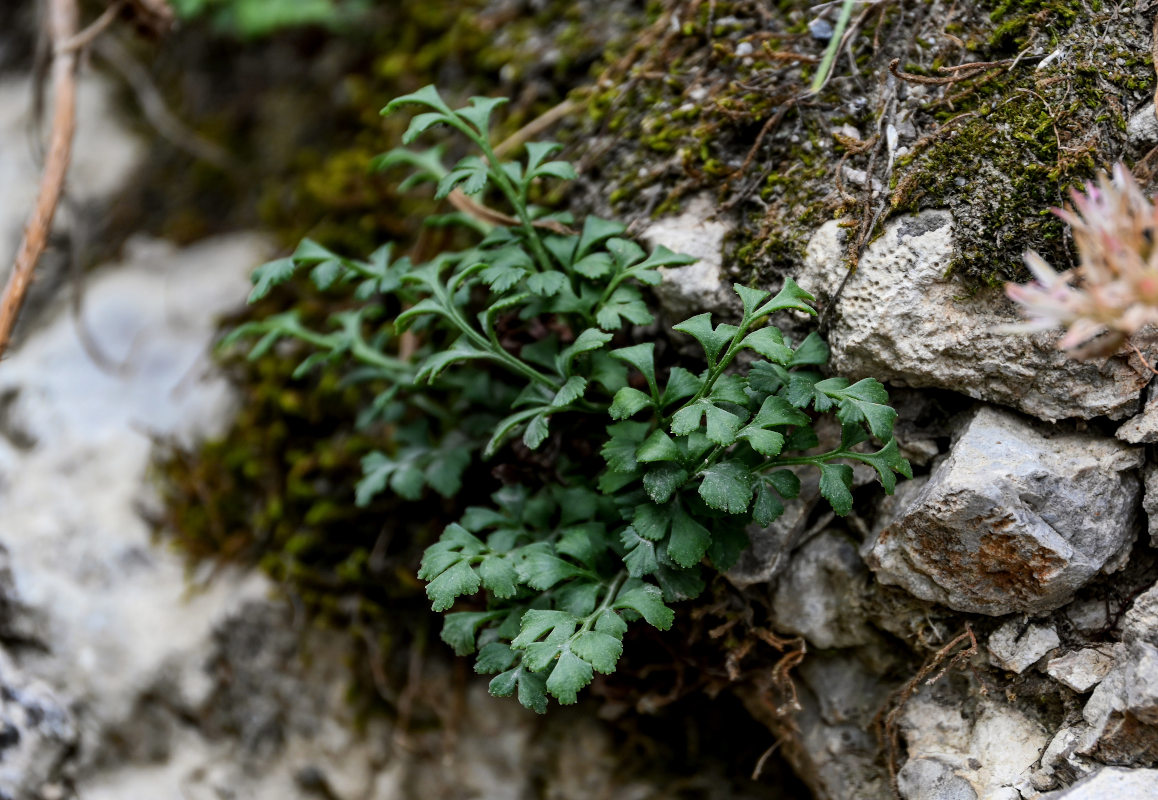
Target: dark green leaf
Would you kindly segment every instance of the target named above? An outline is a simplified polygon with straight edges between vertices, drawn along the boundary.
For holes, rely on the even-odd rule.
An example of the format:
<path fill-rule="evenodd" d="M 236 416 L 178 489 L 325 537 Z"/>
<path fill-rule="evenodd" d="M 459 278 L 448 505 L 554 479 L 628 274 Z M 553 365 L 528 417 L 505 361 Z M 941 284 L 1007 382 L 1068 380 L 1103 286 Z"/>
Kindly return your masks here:
<path fill-rule="evenodd" d="M 754 313 L 760 304 L 770 296 L 770 292 L 765 290 L 752 288 L 738 284 L 734 284 L 733 288 L 741 298 L 743 309 L 745 319 L 750 319 L 754 317 Z"/>
<path fill-rule="evenodd" d="M 659 541 L 665 536 L 670 526 L 674 510 L 672 504 L 656 505 L 648 503 L 640 503 L 636 508 L 632 518 L 633 528 L 638 535 L 648 540 Z"/>
<path fill-rule="evenodd" d="M 457 656 L 465 656 L 475 651 L 475 641 L 478 628 L 485 623 L 501 615 L 491 612 L 460 612 L 445 615 L 441 636 L 442 640 L 453 648 Z"/>
<path fill-rule="evenodd" d="M 505 671 L 511 668 L 519 657 L 507 644 L 499 642 L 492 642 L 481 647 L 475 663 L 475 671 L 479 674 L 491 674 Z"/>
<path fill-rule="evenodd" d="M 725 571 L 731 568 L 736 562 L 741 554 L 750 544 L 749 538 L 743 527 L 735 525 L 721 525 L 714 530 L 711 545 L 708 551 L 708 556 L 715 568 L 720 571 Z"/>
<path fill-rule="evenodd" d="M 254 287 L 248 298 L 248 303 L 253 303 L 265 297 L 273 287 L 290 279 L 296 270 L 296 264 L 292 258 L 282 258 L 263 264 L 254 271 L 251 277 Z"/>
<path fill-rule="evenodd" d="M 472 595 L 480 589 L 481 581 L 479 577 L 466 561 L 460 561 L 429 582 L 426 588 L 427 597 L 432 601 L 432 610 L 437 611 L 444 611 L 450 608 L 459 595 Z"/>
<path fill-rule="evenodd" d="M 664 605 L 661 590 L 653 585 L 645 584 L 621 593 L 614 602 L 614 607 L 618 609 L 629 609 L 638 613 L 650 624 L 660 630 L 666 630 L 670 628 L 674 619 L 674 612 Z"/>
<path fill-rule="evenodd" d="M 623 561 L 631 577 L 639 578 L 651 574 L 657 570 L 659 566 L 656 556 L 655 543 L 639 536 L 633 527 L 627 527 L 621 535 L 621 540 L 624 546 L 628 549 Z"/>
<path fill-rule="evenodd" d="M 527 289 L 540 296 L 549 297 L 559 293 L 567 282 L 567 277 L 563 272 L 551 271 L 534 274 L 527 279 Z"/>
<path fill-rule="evenodd" d="M 788 364 L 793 356 L 793 351 L 784 344 L 783 337 L 779 329 L 773 326 L 767 326 L 749 333 L 742 341 L 742 346 L 753 350 L 774 363 L 781 364 Z"/>
<path fill-rule="evenodd" d="M 483 586 L 493 594 L 496 598 L 503 599 L 514 597 L 517 592 L 518 575 L 514 566 L 507 557 L 498 555 L 487 555 L 480 563 L 478 570 Z"/>
<path fill-rule="evenodd" d="M 828 346 L 817 332 L 813 331 L 806 337 L 796 349 L 788 366 L 817 365 L 823 365 L 827 363 L 830 354 Z"/>
<path fill-rule="evenodd" d="M 843 464 L 818 463 L 821 472 L 820 485 L 820 493 L 830 504 L 837 516 L 845 516 L 852 510 L 852 496 L 850 491 L 853 478 L 853 471 L 850 466 Z"/>
<path fill-rule="evenodd" d="M 654 353 L 655 345 L 653 341 L 610 351 L 612 357 L 634 366 L 644 377 L 651 391 L 653 397 L 658 397 L 654 364 Z"/>
<path fill-rule="evenodd" d="M 680 459 L 681 453 L 674 441 L 662 430 L 656 429 L 640 446 L 636 454 L 637 460 L 642 463 L 650 463 L 662 461 L 676 461 Z"/>
<path fill-rule="evenodd" d="M 607 431 L 610 437 L 601 450 L 601 454 L 607 462 L 610 469 L 615 472 L 629 472 L 635 469 L 637 465 L 636 454 L 637 449 L 648 433 L 650 427 L 649 423 L 627 422 L 621 422 L 608 426 Z"/>
<path fill-rule="evenodd" d="M 590 214 L 585 220 L 576 253 L 577 257 L 581 259 L 589 253 L 594 246 L 614 236 L 618 236 L 626 230 L 625 226 L 618 222 L 602 219 Z"/>
<path fill-rule="evenodd" d="M 668 463 L 661 463 L 644 474 L 643 483 L 646 491 L 654 502 L 660 504 L 665 503 L 671 498 L 672 494 L 686 482 L 689 476 L 687 472 L 676 464 Z"/>
<path fill-rule="evenodd" d="M 625 387 L 616 392 L 609 410 L 610 416 L 614 419 L 627 419 L 640 411 L 653 405 L 653 401 L 647 394 L 630 387 Z"/>
<path fill-rule="evenodd" d="M 574 704 L 577 700 L 577 692 L 589 684 L 593 676 L 593 666 L 565 648 L 561 653 L 546 683 L 547 691 L 563 705 Z"/>
<path fill-rule="evenodd" d="M 752 498 L 752 478 L 749 469 L 741 462 L 729 460 L 712 465 L 703 471 L 703 479 L 699 488 L 699 494 L 710 507 L 732 514 L 740 514 L 747 510 Z"/>
<path fill-rule="evenodd" d="M 772 486 L 784 499 L 793 499 L 799 496 L 801 486 L 799 478 L 791 469 L 780 469 L 762 476 L 762 480 Z"/>
<path fill-rule="evenodd" d="M 569 405 L 582 397 L 587 387 L 587 380 L 578 376 L 571 376 L 559 390 L 552 401 L 551 406 L 557 408 L 561 408 Z"/>
<path fill-rule="evenodd" d="M 469 106 L 460 109 L 455 112 L 459 117 L 469 122 L 481 136 L 486 137 L 488 133 L 491 115 L 496 107 L 506 103 L 509 99 L 502 97 L 495 98 L 479 97 L 470 97 Z"/>
<path fill-rule="evenodd" d="M 553 554 L 553 549 L 547 542 L 540 545 L 530 546 L 522 548 L 522 557 L 516 567 L 520 581 L 540 591 L 545 591 L 559 582 L 582 574 L 582 570 Z"/>
<path fill-rule="evenodd" d="M 715 365 L 723 348 L 730 343 L 739 330 L 736 326 L 722 323 L 714 329 L 711 324 L 711 313 L 705 313 L 693 317 L 672 327 L 675 330 L 688 334 L 697 340 L 703 348 L 711 365 Z"/>
<path fill-rule="evenodd" d="M 684 511 L 680 510 L 673 516 L 671 535 L 667 547 L 667 553 L 679 566 L 687 568 L 697 564 L 703 557 L 712 539 L 708 530 Z"/>
<path fill-rule="evenodd" d="M 576 635 L 570 646 L 572 652 L 590 664 L 594 670 L 603 674 L 608 674 L 614 671 L 617 662 L 622 652 L 622 643 L 618 637 L 599 631 L 585 631 Z"/>
<path fill-rule="evenodd" d="M 573 264 L 573 270 L 581 275 L 594 280 L 602 278 L 609 274 L 612 269 L 612 261 L 609 253 L 597 252 L 588 255 Z"/>
<path fill-rule="evenodd" d="M 662 397 L 661 405 L 665 407 L 679 400 L 693 396 L 698 392 L 703 384 L 703 380 L 682 367 L 672 367 Z"/>
<path fill-rule="evenodd" d="M 816 300 L 813 296 L 799 287 L 791 278 L 786 278 L 783 286 L 780 292 L 755 312 L 756 316 L 760 316 L 781 310 L 790 309 L 802 311 L 815 316 L 816 310 L 808 304 Z"/>
<path fill-rule="evenodd" d="M 771 525 L 784 511 L 784 505 L 767 484 L 761 481 L 758 486 L 752 511 L 754 520 L 763 527 Z"/>

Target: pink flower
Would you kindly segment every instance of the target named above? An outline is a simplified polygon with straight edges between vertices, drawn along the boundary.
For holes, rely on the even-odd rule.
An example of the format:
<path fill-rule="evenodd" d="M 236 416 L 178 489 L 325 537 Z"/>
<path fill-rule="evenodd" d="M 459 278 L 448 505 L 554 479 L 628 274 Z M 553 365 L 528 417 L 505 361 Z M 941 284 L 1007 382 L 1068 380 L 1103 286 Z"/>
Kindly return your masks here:
<path fill-rule="evenodd" d="M 1058 273 L 1035 252 L 1029 251 L 1024 258 L 1036 280 L 1026 285 L 1006 284 L 1007 295 L 1020 305 L 1027 322 L 1005 329 L 1025 333 L 1067 327 L 1066 333 L 1058 340 L 1058 347 L 1080 357 L 1109 354 L 1117 350 L 1124 341 L 1144 327 L 1158 322 L 1158 208 L 1145 196 L 1131 174 L 1121 163 L 1114 165 L 1112 181 L 1103 174 L 1082 193 L 1072 192 L 1073 210 L 1053 209 L 1055 214 L 1070 224 L 1081 262 L 1074 270 Z"/>

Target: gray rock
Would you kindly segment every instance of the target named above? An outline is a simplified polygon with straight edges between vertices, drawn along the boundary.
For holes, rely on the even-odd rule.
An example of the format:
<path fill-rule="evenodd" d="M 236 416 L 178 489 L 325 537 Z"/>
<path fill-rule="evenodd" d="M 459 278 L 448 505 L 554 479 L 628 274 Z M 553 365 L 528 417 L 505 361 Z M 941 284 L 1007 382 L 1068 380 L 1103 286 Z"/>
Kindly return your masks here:
<path fill-rule="evenodd" d="M 1158 647 L 1146 642 L 1139 641 L 1131 644 L 1129 648 L 1129 655 L 1125 662 L 1124 678 L 1126 691 L 1126 708 L 1138 720 L 1149 725 L 1158 725 Z"/>
<path fill-rule="evenodd" d="M 716 208 L 709 197 L 701 195 L 689 201 L 680 215 L 657 220 L 639 235 L 639 239 L 652 248 L 662 245 L 675 252 L 689 255 L 699 259 L 696 263 L 683 267 L 659 268 L 664 280 L 654 289 L 661 304 L 670 314 L 680 318 L 705 311 L 728 311 L 738 304 L 730 282 L 725 279 L 722 266 L 724 239 L 730 229 L 728 225 L 715 219 Z"/>
<path fill-rule="evenodd" d="M 1158 763 L 1158 728 L 1152 724 L 1158 717 L 1158 648 L 1146 642 L 1136 640 L 1127 645 L 1124 653 L 1094 690 L 1082 713 L 1087 726 L 1075 751 L 1103 763 L 1124 766 L 1152 766 Z"/>
<path fill-rule="evenodd" d="M 1136 535 L 1136 504 L 1141 490 L 1135 471 L 1142 462 L 1141 450 L 1090 434 L 1055 434 L 1008 412 L 981 407 L 964 426 L 948 457 L 935 468 L 928 482 L 900 517 L 880 530 L 866 548 L 866 561 L 883 583 L 901 586 L 915 596 L 963 611 L 993 615 L 1047 612 L 1067 603 L 1075 591 L 1100 572 L 1120 569 Z"/>
<path fill-rule="evenodd" d="M 1152 547 L 1158 547 L 1158 464 L 1148 464 L 1143 472 L 1144 486 L 1143 501 L 1142 505 L 1147 518 L 1147 529 Z"/>
<path fill-rule="evenodd" d="M 905 705 L 900 716 L 900 729 L 905 741 L 910 761 L 933 760 L 948 766 L 954 775 L 966 780 L 977 798 L 1019 797 L 1011 788 L 1029 784 L 1031 770 L 1049 741 L 1049 736 L 1039 722 L 1009 703 L 991 698 L 966 697 L 955 692 L 923 686 Z M 923 778 L 935 784 L 939 779 L 947 792 L 963 792 L 963 787 L 949 780 L 947 771 L 935 765 L 917 765 L 914 778 Z M 925 793 L 913 797 L 956 797 L 962 795 Z M 922 786 L 921 781 L 914 781 L 914 790 Z"/>
<path fill-rule="evenodd" d="M 895 800 L 887 772 L 878 756 L 878 743 L 872 731 L 874 715 L 888 697 L 890 687 L 880 681 L 877 669 L 869 667 L 849 650 L 810 655 L 801 666 L 797 685 L 798 709 L 791 715 L 779 714 L 761 691 L 751 689 L 741 690 L 749 711 L 770 727 L 783 745 L 781 750 L 796 772 L 810 787 L 815 797 L 830 800 Z"/>
<path fill-rule="evenodd" d="M 1069 652 L 1047 661 L 1044 669 L 1048 675 L 1079 694 L 1089 691 L 1103 679 L 1113 665 L 1114 659 L 1112 654 L 1102 649 L 1090 647 Z"/>
<path fill-rule="evenodd" d="M 991 663 L 1000 668 L 1019 674 L 1042 658 L 1060 645 L 1060 640 L 1054 627 L 1034 624 L 1027 625 L 1011 619 L 1000 627 L 989 637 L 988 644 Z"/>
<path fill-rule="evenodd" d="M 829 338 L 834 371 L 854 379 L 872 377 L 901 385 L 950 389 L 984 401 L 1011 406 L 1045 420 L 1107 416 L 1117 420 L 1134 414 L 1139 405 L 1139 394 L 1152 375 L 1140 364 L 1118 355 L 1106 361 L 1078 362 L 1055 348 L 1056 334 L 1030 336 L 1001 334 L 996 329 L 1019 318 L 1013 306 L 998 289 L 969 292 L 944 274 L 952 254 L 953 226 L 948 211 L 929 211 L 889 222 L 883 235 L 869 245 L 835 306 Z M 844 261 L 846 232 L 836 220 L 824 224 L 809 242 L 805 265 L 797 283 L 828 304 L 846 276 Z"/>
<path fill-rule="evenodd" d="M 1140 413 L 1123 423 L 1116 432 L 1116 437 L 1125 442 L 1132 444 L 1151 444 L 1158 443 L 1158 394 L 1152 386 L 1148 391 L 1148 400 L 1142 409 Z"/>
<path fill-rule="evenodd" d="M 1138 145 L 1146 145 L 1158 142 L 1158 119 L 1155 114 L 1155 103 L 1150 102 L 1134 113 L 1130 118 L 1127 124 L 1127 131 L 1131 144 Z"/>
<path fill-rule="evenodd" d="M 1132 642 L 1138 640 L 1147 642 L 1151 644 L 1158 644 L 1158 583 L 1136 597 L 1122 619 L 1122 637 L 1125 642 Z"/>
<path fill-rule="evenodd" d="M 0 798 L 7 800 L 24 800 L 28 798 L 39 798 L 63 789 L 70 777 L 67 772 L 69 759 L 78 742 L 76 723 L 66 701 L 44 683 L 23 673 L 4 653 L 0 651 Z"/>
<path fill-rule="evenodd" d="M 1130 769 L 1118 767 L 1106 767 L 1065 789 L 1043 795 L 1040 800 L 1158 800 L 1158 769 Z"/>
<path fill-rule="evenodd" d="M 977 800 L 977 795 L 972 786 L 967 780 L 955 774 L 952 766 L 936 758 L 915 758 L 907 761 L 897 775 L 899 793 L 904 800 Z"/>
<path fill-rule="evenodd" d="M 849 647 L 868 643 L 874 637 L 862 611 L 863 599 L 870 576 L 859 555 L 856 546 L 846 535 L 834 530 L 826 530 L 805 543 L 793 555 L 789 565 L 777 584 L 772 605 L 773 618 L 778 629 L 802 635 L 814 646 L 821 649 Z"/>

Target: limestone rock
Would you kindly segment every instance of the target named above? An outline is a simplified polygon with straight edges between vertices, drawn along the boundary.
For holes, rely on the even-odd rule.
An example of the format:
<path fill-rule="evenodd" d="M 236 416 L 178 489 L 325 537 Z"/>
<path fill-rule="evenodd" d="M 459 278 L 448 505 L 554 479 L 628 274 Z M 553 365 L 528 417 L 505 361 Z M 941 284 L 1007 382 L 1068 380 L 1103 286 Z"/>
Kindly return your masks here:
<path fill-rule="evenodd" d="M 1148 392 L 1149 398 L 1140 413 L 1123 423 L 1116 432 L 1116 437 L 1125 442 L 1132 444 L 1151 444 L 1158 443 L 1158 395 L 1152 389 Z"/>
<path fill-rule="evenodd" d="M 953 223 L 947 211 L 929 211 L 889 222 L 883 235 L 869 245 L 837 302 L 828 339 L 834 372 L 855 379 L 871 377 L 901 385 L 950 389 L 987 402 L 1011 406 L 1044 420 L 1106 416 L 1119 420 L 1137 411 L 1139 394 L 1151 377 L 1149 371 L 1119 355 L 1104 362 L 1075 360 L 1054 348 L 1055 334 L 1031 336 L 999 334 L 996 328 L 1019 319 L 1016 310 L 998 289 L 969 292 L 944 274 L 953 250 Z M 805 266 L 797 282 L 827 305 L 844 279 L 845 231 L 836 220 L 824 224 L 809 242 Z"/>
<path fill-rule="evenodd" d="M 1075 751 L 1106 764 L 1126 766 L 1153 766 L 1158 763 L 1158 694 L 1158 647 L 1143 641 L 1133 641 L 1095 689 L 1083 710 L 1083 717 L 1087 726 Z"/>
<path fill-rule="evenodd" d="M 1012 413 L 981 407 L 962 429 L 947 458 L 935 468 L 927 484 L 897 519 L 880 530 L 866 548 L 866 560 L 882 582 L 900 586 L 920 598 L 940 603 L 957 610 L 994 615 L 1047 612 L 1069 602 L 1075 591 L 1100 572 L 1120 568 L 1136 535 L 1135 505 L 1141 490 L 1134 470 L 1141 465 L 1141 451 L 1091 434 L 1059 434 L 1044 430 Z"/>
<path fill-rule="evenodd" d="M 1046 673 L 1075 692 L 1082 693 L 1089 691 L 1103 679 L 1113 665 L 1114 661 L 1113 656 L 1102 649 L 1090 647 L 1069 652 L 1048 661 L 1045 666 Z"/>
<path fill-rule="evenodd" d="M 900 729 L 907 745 L 909 760 L 901 769 L 908 776 L 906 800 L 975 797 L 989 800 L 1020 795 L 1008 792 L 1010 788 L 1028 784 L 1030 771 L 1049 741 L 1049 736 L 1040 724 L 1015 707 L 992 699 L 983 699 L 975 703 L 965 703 L 953 695 L 940 698 L 926 686 L 905 704 L 900 720 Z M 914 761 L 930 761 L 935 763 L 909 766 Z"/>
<path fill-rule="evenodd" d="M 1144 482 L 1143 509 L 1147 517 L 1147 529 L 1152 547 L 1158 547 L 1158 464 L 1151 463 L 1147 465 L 1143 472 Z"/>
<path fill-rule="evenodd" d="M 654 290 L 662 306 L 671 314 L 678 319 L 708 310 L 723 311 L 737 305 L 737 298 L 729 282 L 725 278 L 722 268 L 724 239 L 730 229 L 728 225 L 713 218 L 716 208 L 707 196 L 698 196 L 687 203 L 684 211 L 679 215 L 658 220 L 641 233 L 639 238 L 651 248 L 662 245 L 675 252 L 689 255 L 698 259 L 696 263 L 681 267 L 660 267 L 663 280 Z"/>
<path fill-rule="evenodd" d="M 1004 624 L 991 635 L 988 642 L 991 663 L 1003 669 L 1020 674 L 1060 645 L 1060 640 L 1055 629 L 1051 626 L 1031 624 L 1027 626 L 1015 620 Z"/>
<path fill-rule="evenodd" d="M 1127 124 L 1127 133 L 1131 143 L 1137 146 L 1148 145 L 1158 142 L 1158 119 L 1155 114 L 1155 104 L 1151 102 L 1138 109 L 1130 118 Z"/>
<path fill-rule="evenodd" d="M 49 796 L 54 790 L 64 796 L 64 784 L 68 782 L 67 762 L 77 744 L 78 734 L 75 720 L 68 708 L 68 702 L 44 683 L 26 675 L 4 654 L 0 652 L 0 797 L 19 800 Z"/>
<path fill-rule="evenodd" d="M 840 532 L 829 530 L 822 532 L 805 543 L 793 554 L 791 562 L 777 584 L 772 605 L 773 615 L 778 629 L 802 635 L 814 646 L 821 649 L 849 647 L 870 642 L 872 635 L 861 610 L 861 599 L 870 577 L 852 541 Z"/>
<path fill-rule="evenodd" d="M 1042 795 L 1042 800 L 1155 800 L 1158 796 L 1158 769 L 1129 769 L 1118 767 L 1106 767 L 1065 789 Z"/>
<path fill-rule="evenodd" d="M 1124 616 L 1122 623 L 1122 637 L 1124 641 L 1129 642 L 1138 640 L 1158 645 L 1158 583 L 1136 597 Z"/>

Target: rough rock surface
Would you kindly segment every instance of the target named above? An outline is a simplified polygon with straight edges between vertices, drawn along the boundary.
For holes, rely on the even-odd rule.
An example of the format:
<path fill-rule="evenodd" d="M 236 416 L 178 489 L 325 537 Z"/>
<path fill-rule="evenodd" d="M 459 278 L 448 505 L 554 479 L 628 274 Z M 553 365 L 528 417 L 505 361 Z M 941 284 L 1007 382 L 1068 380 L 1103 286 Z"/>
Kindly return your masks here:
<path fill-rule="evenodd" d="M 1031 337 L 998 333 L 997 328 L 1018 319 L 1011 303 L 996 289 L 971 294 L 943 274 L 952 254 L 953 228 L 949 212 L 929 211 L 889 222 L 883 235 L 869 245 L 837 302 L 829 335 L 834 371 L 852 378 L 872 377 L 902 385 L 950 389 L 987 402 L 1011 406 L 1048 421 L 1074 417 L 1089 418 L 1105 415 L 1118 420 L 1136 412 L 1140 393 L 1152 375 L 1141 365 L 1118 356 L 1103 362 L 1073 360 L 1053 347 L 1053 333 Z M 845 230 L 834 220 L 823 225 L 809 242 L 807 260 L 797 282 L 828 305 L 844 278 Z"/>
<path fill-rule="evenodd" d="M 871 629 L 866 623 L 861 606 L 870 576 L 858 554 L 856 545 L 840 531 L 826 530 L 806 542 L 793 554 L 791 566 L 777 584 L 772 603 L 773 616 L 778 629 L 801 635 L 813 646 L 822 649 L 849 647 L 868 643 L 872 639 Z"/>
<path fill-rule="evenodd" d="M 1151 546 L 1158 547 L 1158 464 L 1150 463 L 1145 468 L 1143 472 L 1144 482 L 1143 509 L 1147 518 L 1147 530 L 1149 534 Z"/>
<path fill-rule="evenodd" d="M 1016 793 L 1008 794 L 1007 790 L 1018 785 L 1028 785 L 1028 773 L 1050 740 L 1048 734 L 1039 723 L 1017 708 L 995 699 L 981 699 L 973 709 L 965 710 L 958 699 L 939 700 L 936 691 L 923 688 L 906 705 L 900 719 L 900 727 L 910 756 L 901 771 L 909 779 L 900 786 L 905 800 L 929 800 L 945 798 L 990 798 L 994 800 L 1019 797 Z M 938 794 L 940 786 L 946 794 Z"/>
<path fill-rule="evenodd" d="M 1018 674 L 1040 660 L 1060 645 L 1060 640 L 1053 626 L 1032 624 L 1025 625 L 1014 619 L 1000 626 L 990 637 L 988 642 L 991 664 Z"/>
<path fill-rule="evenodd" d="M 43 682 L 26 676 L 4 653 L 0 652 L 0 797 L 15 800 L 62 795 L 70 781 L 68 760 L 77 746 L 78 736 L 76 723 L 64 700 Z"/>
<path fill-rule="evenodd" d="M 1151 444 L 1158 443 L 1158 393 L 1151 387 L 1148 393 L 1148 399 L 1140 413 L 1123 423 L 1116 432 L 1116 436 L 1123 441 L 1132 444 Z"/>
<path fill-rule="evenodd" d="M 1114 664 L 1114 657 L 1109 648 L 1101 648 L 1087 647 L 1048 660 L 1045 666 L 1046 673 L 1075 692 L 1082 693 L 1089 691 L 1104 678 Z"/>
<path fill-rule="evenodd" d="M 1042 800 L 1128 800 L 1153 800 L 1158 797 L 1158 769 L 1128 769 L 1116 767 L 1106 767 L 1063 790 L 1049 793 L 1041 796 Z"/>
<path fill-rule="evenodd" d="M 1048 612 L 1071 600 L 1074 592 L 1101 571 L 1120 567 L 1135 537 L 1139 481 L 1134 472 L 1141 464 L 1141 451 L 1091 434 L 1052 433 L 1008 412 L 982 407 L 962 429 L 949 456 L 934 469 L 929 481 L 900 517 L 880 530 L 866 549 L 866 560 L 882 582 L 902 587 L 916 596 L 963 611 L 993 615 Z"/>
<path fill-rule="evenodd" d="M 728 225 L 714 218 L 716 208 L 709 197 L 699 196 L 688 202 L 684 211 L 678 216 L 663 218 L 653 223 L 640 234 L 640 239 L 652 248 L 662 245 L 675 252 L 689 255 L 699 259 L 689 266 L 660 268 L 663 280 L 654 290 L 662 306 L 671 314 L 678 319 L 708 310 L 726 311 L 736 305 L 736 296 L 729 282 L 725 280 L 722 268 L 724 239 L 730 229 Z"/>

